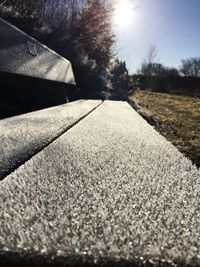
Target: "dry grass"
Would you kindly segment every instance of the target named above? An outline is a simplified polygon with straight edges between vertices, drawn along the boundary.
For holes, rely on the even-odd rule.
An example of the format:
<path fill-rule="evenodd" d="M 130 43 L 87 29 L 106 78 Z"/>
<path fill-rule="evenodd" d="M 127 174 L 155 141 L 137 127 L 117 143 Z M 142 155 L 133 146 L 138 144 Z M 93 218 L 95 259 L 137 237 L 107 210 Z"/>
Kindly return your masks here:
<path fill-rule="evenodd" d="M 155 128 L 170 141 L 184 154 L 193 161 L 196 165 L 200 167 L 200 98 L 196 98 L 185 96 L 170 95 L 168 94 L 137 90 L 130 98 L 135 99 L 140 105 L 148 110 L 152 115 L 155 122 Z"/>

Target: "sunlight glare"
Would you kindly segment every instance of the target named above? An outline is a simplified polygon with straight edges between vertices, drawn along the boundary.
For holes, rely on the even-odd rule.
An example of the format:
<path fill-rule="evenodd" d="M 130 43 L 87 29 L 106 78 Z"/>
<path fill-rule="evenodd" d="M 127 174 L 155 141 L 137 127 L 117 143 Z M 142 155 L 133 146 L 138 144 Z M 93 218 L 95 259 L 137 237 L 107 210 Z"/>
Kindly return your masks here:
<path fill-rule="evenodd" d="M 113 19 L 113 23 L 116 27 L 117 26 L 121 28 L 124 28 L 128 26 L 132 23 L 133 19 L 133 7 L 130 2 L 131 1 L 125 0 L 118 0 L 116 4 L 116 7 L 114 13 Z"/>

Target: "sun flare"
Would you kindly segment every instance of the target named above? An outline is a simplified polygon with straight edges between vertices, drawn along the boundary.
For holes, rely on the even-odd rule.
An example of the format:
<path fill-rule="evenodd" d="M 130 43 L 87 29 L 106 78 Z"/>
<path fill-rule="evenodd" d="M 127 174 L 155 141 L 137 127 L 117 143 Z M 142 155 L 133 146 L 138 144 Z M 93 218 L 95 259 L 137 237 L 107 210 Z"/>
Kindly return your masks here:
<path fill-rule="evenodd" d="M 122 28 L 129 26 L 132 22 L 133 18 L 133 7 L 130 2 L 131 1 L 125 0 L 118 0 L 116 4 L 116 7 L 114 11 L 113 22 L 114 25 L 119 27 Z"/>

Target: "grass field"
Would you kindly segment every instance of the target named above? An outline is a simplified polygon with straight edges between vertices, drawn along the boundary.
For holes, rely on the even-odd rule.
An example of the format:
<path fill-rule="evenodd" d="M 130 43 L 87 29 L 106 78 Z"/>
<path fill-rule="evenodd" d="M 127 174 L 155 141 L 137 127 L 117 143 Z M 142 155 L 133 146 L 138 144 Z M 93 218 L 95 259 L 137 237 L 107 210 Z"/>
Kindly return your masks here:
<path fill-rule="evenodd" d="M 183 154 L 189 158 L 200 168 L 200 98 L 195 98 L 186 96 L 182 96 L 172 95 L 147 91 L 136 90 L 130 98 L 136 100 L 138 104 L 148 110 L 152 116 L 154 125 L 156 129 L 177 147 Z"/>

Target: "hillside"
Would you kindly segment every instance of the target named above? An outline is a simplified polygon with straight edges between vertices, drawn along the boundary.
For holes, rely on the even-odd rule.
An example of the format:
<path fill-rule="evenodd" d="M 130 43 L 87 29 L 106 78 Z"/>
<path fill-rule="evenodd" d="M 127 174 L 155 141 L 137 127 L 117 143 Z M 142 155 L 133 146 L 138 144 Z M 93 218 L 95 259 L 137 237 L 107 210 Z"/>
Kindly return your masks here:
<path fill-rule="evenodd" d="M 200 98 L 197 98 L 185 96 L 180 96 L 161 93 L 157 93 L 148 91 L 142 91 L 136 90 L 130 98 L 135 100 L 143 107 L 148 110 L 147 115 L 156 129 L 178 148 L 181 152 L 189 158 L 199 167 L 200 165 L 200 110 Z"/>

